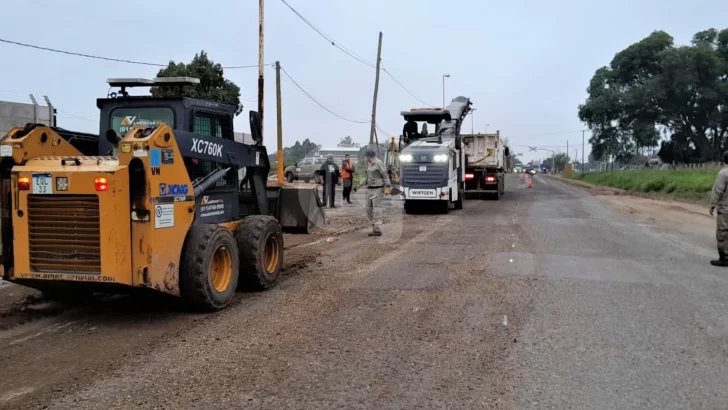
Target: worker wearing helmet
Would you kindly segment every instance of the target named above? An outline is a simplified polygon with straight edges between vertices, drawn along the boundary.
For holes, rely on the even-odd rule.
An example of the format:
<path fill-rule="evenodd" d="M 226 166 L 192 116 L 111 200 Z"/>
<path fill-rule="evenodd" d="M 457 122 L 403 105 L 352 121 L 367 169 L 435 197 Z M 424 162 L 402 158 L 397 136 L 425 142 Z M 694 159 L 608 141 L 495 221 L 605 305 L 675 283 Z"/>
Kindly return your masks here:
<path fill-rule="evenodd" d="M 367 216 L 372 226 L 372 231 L 368 236 L 381 236 L 381 228 L 382 222 L 381 207 L 382 197 L 391 190 L 391 185 L 387 170 L 383 162 L 376 157 L 376 153 L 372 150 L 368 150 L 366 155 L 368 166 L 359 186 L 363 186 L 367 187 L 366 202 Z"/>

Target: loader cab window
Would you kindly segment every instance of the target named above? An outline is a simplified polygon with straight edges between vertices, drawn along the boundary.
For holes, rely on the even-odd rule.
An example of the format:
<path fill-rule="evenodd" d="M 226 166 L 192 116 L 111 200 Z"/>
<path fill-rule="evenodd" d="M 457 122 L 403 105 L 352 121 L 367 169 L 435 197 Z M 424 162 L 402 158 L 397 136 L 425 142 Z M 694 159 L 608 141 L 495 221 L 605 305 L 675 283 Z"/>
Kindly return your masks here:
<path fill-rule="evenodd" d="M 194 113 L 193 128 L 193 132 L 202 136 L 222 138 L 230 140 L 234 140 L 234 134 L 232 124 L 232 118 L 229 116 L 201 111 Z M 201 178 L 222 165 L 214 161 L 198 159 L 195 167 L 188 167 L 191 179 Z M 236 185 L 236 172 L 228 172 L 227 176 L 217 181 L 212 190 L 220 190 L 235 189 Z"/>
<path fill-rule="evenodd" d="M 175 129 L 175 116 L 173 110 L 169 108 L 157 107 L 141 107 L 137 108 L 116 108 L 111 113 L 111 128 L 122 136 L 124 135 L 135 126 L 155 127 L 163 122 Z"/>

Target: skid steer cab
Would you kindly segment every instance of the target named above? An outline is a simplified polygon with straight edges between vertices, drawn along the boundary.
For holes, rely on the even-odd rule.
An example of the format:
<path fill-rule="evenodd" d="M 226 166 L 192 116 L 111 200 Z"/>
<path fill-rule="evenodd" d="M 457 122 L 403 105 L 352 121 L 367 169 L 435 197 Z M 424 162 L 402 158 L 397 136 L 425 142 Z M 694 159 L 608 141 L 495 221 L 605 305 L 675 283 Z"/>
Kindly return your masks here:
<path fill-rule="evenodd" d="M 12 267 L 5 270 L 5 279 L 71 299 L 80 293 L 125 291 L 142 288 L 180 297 L 199 310 L 219 310 L 229 305 L 239 285 L 258 290 L 270 289 L 278 283 L 283 260 L 283 237 L 279 215 L 286 214 L 294 227 L 309 224 L 310 220 L 298 221 L 293 215 L 302 213 L 301 208 L 310 207 L 314 212 L 302 212 L 309 217 L 321 208 L 305 202 L 309 195 L 288 195 L 285 189 L 265 187 L 270 164 L 262 139 L 259 114 L 250 112 L 251 132 L 255 145 L 246 145 L 234 141 L 231 128 L 235 107 L 217 103 L 188 99 L 127 99 L 123 87 L 165 83 L 146 80 L 117 80 L 122 87 L 122 97 L 99 100 L 103 120 L 111 113 L 110 125 L 99 145 L 99 152 L 109 155 L 52 155 L 35 157 L 11 168 L 9 208 L 13 230 Z M 165 80 L 166 84 L 195 83 L 195 79 Z"/>

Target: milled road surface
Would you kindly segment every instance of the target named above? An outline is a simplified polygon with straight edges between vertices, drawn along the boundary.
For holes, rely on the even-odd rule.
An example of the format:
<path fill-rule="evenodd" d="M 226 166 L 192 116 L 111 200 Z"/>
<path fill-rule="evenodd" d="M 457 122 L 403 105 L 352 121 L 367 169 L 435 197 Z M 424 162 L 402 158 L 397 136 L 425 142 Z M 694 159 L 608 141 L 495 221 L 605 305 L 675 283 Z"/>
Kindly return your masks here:
<path fill-rule="evenodd" d="M 463 210 L 444 215 L 403 215 L 396 203 L 391 203 L 382 238 L 369 238 L 363 230 L 296 248 L 285 255 L 291 266 L 279 288 L 259 294 L 241 294 L 231 308 L 214 315 L 191 315 L 162 303 L 129 298 L 99 303 L 0 331 L 0 408 L 104 409 L 119 408 L 226 409 L 238 408 L 291 409 L 363 408 L 382 409 L 460 408 L 653 409 L 728 408 L 728 313 L 728 271 L 706 264 L 715 252 L 707 218 L 692 226 L 683 220 L 671 226 L 622 206 L 631 200 L 607 200 L 549 177 L 535 176 L 532 190 L 510 174 L 505 197 L 498 201 L 467 200 Z"/>

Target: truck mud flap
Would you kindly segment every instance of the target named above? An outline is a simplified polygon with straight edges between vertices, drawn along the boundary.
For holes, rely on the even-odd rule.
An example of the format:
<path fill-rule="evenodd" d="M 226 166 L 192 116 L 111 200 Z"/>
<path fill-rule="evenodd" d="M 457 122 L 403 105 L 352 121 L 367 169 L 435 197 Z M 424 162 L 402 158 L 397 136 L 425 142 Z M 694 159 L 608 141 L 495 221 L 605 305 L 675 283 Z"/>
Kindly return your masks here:
<path fill-rule="evenodd" d="M 318 187 L 296 186 L 285 186 L 280 188 L 277 209 L 279 221 L 283 230 L 287 232 L 308 234 L 317 226 L 323 226 L 325 223 L 325 213 L 319 192 Z"/>

